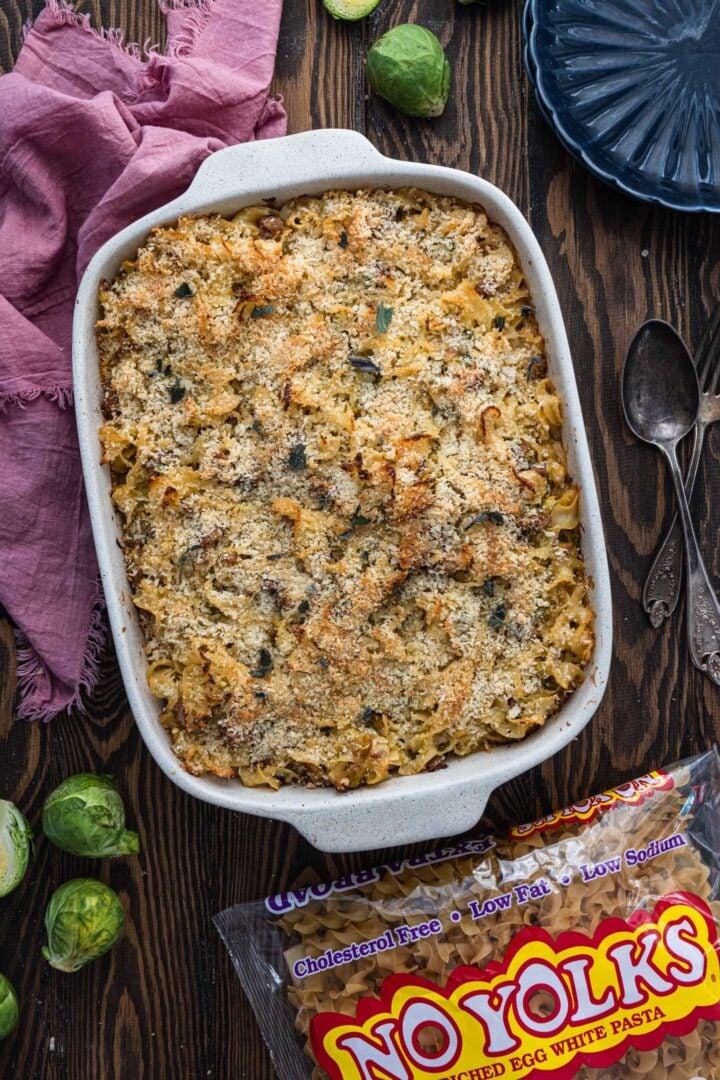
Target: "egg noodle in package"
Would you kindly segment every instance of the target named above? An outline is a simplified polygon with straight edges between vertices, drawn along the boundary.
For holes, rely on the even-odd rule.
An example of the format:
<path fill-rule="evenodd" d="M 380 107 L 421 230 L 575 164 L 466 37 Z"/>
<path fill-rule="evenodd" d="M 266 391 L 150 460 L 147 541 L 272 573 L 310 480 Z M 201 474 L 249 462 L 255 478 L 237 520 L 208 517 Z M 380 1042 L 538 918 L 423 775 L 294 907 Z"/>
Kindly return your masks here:
<path fill-rule="evenodd" d="M 720 1079 L 720 757 L 713 751 L 655 772 L 532 823 L 511 829 L 507 837 L 471 840 L 321 885 L 312 885 L 228 910 L 215 918 L 271 1051 L 279 1080 L 488 1080 L 499 1077 L 527 1080 Z"/>

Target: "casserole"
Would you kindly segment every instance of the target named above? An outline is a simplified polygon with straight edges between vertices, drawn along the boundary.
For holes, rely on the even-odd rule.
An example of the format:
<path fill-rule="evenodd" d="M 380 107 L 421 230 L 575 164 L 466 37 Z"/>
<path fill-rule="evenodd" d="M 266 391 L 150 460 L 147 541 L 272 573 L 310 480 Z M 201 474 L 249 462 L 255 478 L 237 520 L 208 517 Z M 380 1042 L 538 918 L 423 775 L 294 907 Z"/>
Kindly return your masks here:
<path fill-rule="evenodd" d="M 96 546 L 118 658 L 132 710 L 151 753 L 169 777 L 192 795 L 236 810 L 290 821 L 315 845 L 325 850 L 356 850 L 424 840 L 465 830 L 477 821 L 493 788 L 550 756 L 578 734 L 598 706 L 607 681 L 611 643 L 611 619 L 608 571 L 597 498 L 570 356 L 558 303 L 545 261 L 525 220 L 510 200 L 490 184 L 456 170 L 383 158 L 361 135 L 346 131 L 318 131 L 224 150 L 206 160 L 186 194 L 121 231 L 96 254 L 83 277 L 78 294 L 74 330 L 74 384 L 81 453 Z M 410 185 L 482 205 L 490 219 L 506 230 L 519 256 L 534 302 L 540 329 L 546 340 L 550 373 L 566 408 L 564 433 L 570 470 L 582 491 L 583 550 L 587 571 L 593 583 L 592 600 L 596 621 L 596 645 L 583 683 L 544 728 L 521 743 L 451 761 L 443 772 L 393 778 L 377 787 L 342 793 L 286 787 L 278 791 L 244 787 L 239 781 L 192 776 L 184 771 L 171 749 L 168 734 L 159 721 L 160 703 L 151 695 L 146 682 L 146 658 L 120 546 L 120 529 L 112 506 L 109 470 L 101 464 L 99 429 L 103 422 L 95 329 L 100 281 L 111 279 L 124 259 L 132 256 L 153 226 L 170 223 L 183 214 L 217 212 L 224 215 L 261 200 L 283 202 L 303 194 L 318 194 L 330 188 L 401 187 Z"/>

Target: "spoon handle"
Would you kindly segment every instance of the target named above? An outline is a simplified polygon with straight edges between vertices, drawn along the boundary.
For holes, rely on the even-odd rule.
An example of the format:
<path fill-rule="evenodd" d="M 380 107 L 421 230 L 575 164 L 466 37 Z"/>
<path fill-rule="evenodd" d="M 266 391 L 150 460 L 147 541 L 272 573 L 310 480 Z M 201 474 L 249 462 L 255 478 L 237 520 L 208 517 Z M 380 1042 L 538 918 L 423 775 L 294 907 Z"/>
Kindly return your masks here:
<path fill-rule="evenodd" d="M 710 583 L 699 548 L 690 513 L 689 505 L 677 456 L 676 444 L 662 442 L 661 447 L 668 461 L 675 489 L 683 532 L 687 572 L 687 625 L 688 645 L 692 661 L 697 668 L 707 674 L 715 684 L 720 686 L 720 606 Z"/>
<path fill-rule="evenodd" d="M 664 540 L 657 553 L 645 583 L 642 600 L 644 609 L 654 627 L 659 628 L 665 620 L 674 612 L 680 595 L 683 555 L 683 535 L 681 523 L 676 512 Z M 706 427 L 701 421 L 695 426 L 693 448 L 684 486 L 689 501 L 694 488 L 703 447 Z"/>

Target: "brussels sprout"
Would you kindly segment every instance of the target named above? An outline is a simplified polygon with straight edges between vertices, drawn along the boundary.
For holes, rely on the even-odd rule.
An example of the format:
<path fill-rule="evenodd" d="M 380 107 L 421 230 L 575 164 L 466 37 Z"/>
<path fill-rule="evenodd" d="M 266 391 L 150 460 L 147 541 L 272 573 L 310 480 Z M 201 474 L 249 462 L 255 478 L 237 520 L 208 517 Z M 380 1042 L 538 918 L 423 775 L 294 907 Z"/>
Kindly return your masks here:
<path fill-rule="evenodd" d="M 381 0 L 323 0 L 324 5 L 328 12 L 336 19 L 348 21 L 355 21 L 360 19 L 371 13 L 378 5 Z"/>
<path fill-rule="evenodd" d="M 14 1030 L 19 1018 L 19 1009 L 18 998 L 12 985 L 4 975 L 0 974 L 0 1040 L 4 1039 Z"/>
<path fill-rule="evenodd" d="M 51 898 L 45 914 L 45 925 L 48 936 L 48 945 L 43 947 L 42 954 L 54 968 L 66 972 L 74 972 L 107 952 L 121 936 L 124 925 L 124 911 L 119 898 L 113 890 L 96 879 L 78 878 L 70 881 L 58 888 Z"/>
<path fill-rule="evenodd" d="M 448 97 L 450 82 L 450 66 L 439 40 L 432 32 L 416 24 L 402 24 L 391 29 L 373 44 L 367 56 L 367 74 L 371 88 L 401 111 L 409 115 L 428 118 L 439 116 L 443 111 Z"/>
<path fill-rule="evenodd" d="M 66 779 L 48 798 L 43 809 L 43 830 L 50 841 L 66 852 L 88 858 L 100 858 L 139 853 L 139 839 L 137 833 L 125 830 L 125 811 L 122 799 L 107 775 L 77 774 Z"/>
<path fill-rule="evenodd" d="M 6 896 L 20 883 L 27 869 L 33 841 L 32 833 L 26 820 L 12 802 L 0 799 L 0 897 Z"/>

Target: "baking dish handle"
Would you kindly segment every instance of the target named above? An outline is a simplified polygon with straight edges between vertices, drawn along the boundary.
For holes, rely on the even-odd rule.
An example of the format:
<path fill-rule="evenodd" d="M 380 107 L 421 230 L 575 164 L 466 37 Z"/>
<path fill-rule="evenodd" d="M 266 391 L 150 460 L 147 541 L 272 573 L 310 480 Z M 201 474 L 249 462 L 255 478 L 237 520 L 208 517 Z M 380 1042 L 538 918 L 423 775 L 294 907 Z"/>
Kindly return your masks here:
<path fill-rule="evenodd" d="M 198 197 L 207 202 L 234 197 L 233 184 L 240 186 L 242 194 L 272 190 L 274 184 L 291 182 L 300 186 L 317 180 L 319 174 L 328 177 L 330 183 L 355 176 L 378 162 L 383 157 L 366 138 L 357 132 L 345 129 L 319 129 L 288 136 L 245 143 L 219 150 L 208 157 L 200 167 L 186 194 L 196 206 Z"/>
<path fill-rule="evenodd" d="M 310 843 L 321 851 L 332 852 L 367 851 L 419 842 L 428 842 L 462 833 L 472 828 L 482 816 L 495 784 L 472 783 L 456 790 L 439 785 L 434 791 L 410 792 L 383 801 L 374 799 L 375 792 L 369 789 L 367 802 L 344 803 L 343 794 L 333 797 L 331 805 L 324 809 L 317 808 L 306 814 L 288 815 L 286 819 L 292 823 Z"/>

